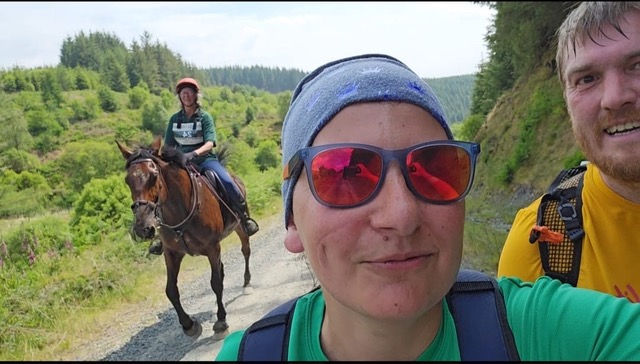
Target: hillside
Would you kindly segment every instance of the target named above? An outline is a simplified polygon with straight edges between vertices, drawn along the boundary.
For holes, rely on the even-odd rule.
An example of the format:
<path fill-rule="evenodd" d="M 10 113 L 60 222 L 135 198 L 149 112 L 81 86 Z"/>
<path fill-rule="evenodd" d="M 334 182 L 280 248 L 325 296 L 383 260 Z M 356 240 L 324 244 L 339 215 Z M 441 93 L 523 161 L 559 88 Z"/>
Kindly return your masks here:
<path fill-rule="evenodd" d="M 481 143 L 482 151 L 478 162 L 473 192 L 471 198 L 478 199 L 477 206 L 503 206 L 502 212 L 504 219 L 509 223 L 517 209 L 527 204 L 544 192 L 560 169 L 574 165 L 582 158 L 572 134 L 570 121 L 556 74 L 550 68 L 542 66 L 536 69 L 534 73 L 521 79 L 513 88 L 501 96 L 477 134 L 475 140 Z"/>
<path fill-rule="evenodd" d="M 461 122 L 469 116 L 474 85 L 476 76 L 472 74 L 467 75 L 462 75 L 438 78 L 427 78 L 425 80 L 431 87 L 440 100 L 442 104 L 447 120 L 451 123 L 456 123 Z"/>

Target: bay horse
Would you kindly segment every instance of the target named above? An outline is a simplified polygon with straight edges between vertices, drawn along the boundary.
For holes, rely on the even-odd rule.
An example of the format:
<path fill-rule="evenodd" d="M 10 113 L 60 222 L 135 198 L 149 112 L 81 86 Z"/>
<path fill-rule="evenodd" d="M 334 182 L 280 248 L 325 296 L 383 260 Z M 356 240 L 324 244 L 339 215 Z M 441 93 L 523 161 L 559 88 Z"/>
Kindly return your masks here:
<path fill-rule="evenodd" d="M 181 263 L 186 254 L 193 256 L 207 256 L 211 267 L 211 287 L 216 296 L 217 310 L 217 319 L 213 326 L 214 340 L 222 340 L 228 333 L 228 327 L 223 299 L 224 266 L 222 262 L 220 241 L 235 231 L 240 240 L 245 263 L 243 294 L 251 293 L 249 262 L 250 252 L 249 237 L 242 228 L 238 217 L 220 195 L 224 187 L 210 186 L 209 179 L 199 173 L 193 165 L 187 166 L 181 164 L 182 154 L 178 149 L 171 147 L 161 147 L 162 141 L 160 137 L 156 137 L 150 146 L 133 150 L 118 141 L 116 143 L 126 161 L 126 174 L 125 181 L 130 189 L 133 202 L 131 206 L 134 216 L 132 236 L 135 241 L 148 241 L 159 237 L 162 243 L 167 276 L 165 293 L 175 310 L 184 333 L 189 336 L 199 336 L 202 331 L 201 324 L 185 312 L 181 304 L 177 282 Z M 245 197 L 245 186 L 237 176 L 231 174 Z M 225 152 L 218 155 L 222 164 Z"/>

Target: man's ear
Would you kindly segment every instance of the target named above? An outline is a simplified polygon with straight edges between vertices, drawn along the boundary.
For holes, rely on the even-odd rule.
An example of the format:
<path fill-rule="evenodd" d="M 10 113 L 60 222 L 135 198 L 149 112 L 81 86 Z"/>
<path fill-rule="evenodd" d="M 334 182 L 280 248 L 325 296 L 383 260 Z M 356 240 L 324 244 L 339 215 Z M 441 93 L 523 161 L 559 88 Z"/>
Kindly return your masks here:
<path fill-rule="evenodd" d="M 284 244 L 287 250 L 292 253 L 300 253 L 304 251 L 304 247 L 301 241 L 295 224 L 292 218 L 292 222 L 288 224 L 287 229 L 286 236 L 285 234 Z"/>

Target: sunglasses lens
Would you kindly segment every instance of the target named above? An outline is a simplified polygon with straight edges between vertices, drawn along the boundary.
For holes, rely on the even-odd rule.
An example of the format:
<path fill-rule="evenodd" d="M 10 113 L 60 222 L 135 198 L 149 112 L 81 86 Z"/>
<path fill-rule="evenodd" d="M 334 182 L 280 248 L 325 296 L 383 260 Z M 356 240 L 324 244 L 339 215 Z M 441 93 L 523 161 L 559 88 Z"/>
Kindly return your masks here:
<path fill-rule="evenodd" d="M 373 193 L 379 181 L 382 170 L 382 157 L 373 151 L 360 148 L 344 147 L 322 151 L 314 157 L 311 166 L 313 186 L 318 197 L 327 204 L 344 207 L 357 204 L 363 201 Z"/>
<path fill-rule="evenodd" d="M 471 178 L 471 159 L 469 154 L 463 148 L 449 145 L 442 145 L 440 146 L 429 146 L 417 149 L 408 154 L 407 159 L 407 166 L 409 173 L 409 177 L 413 186 L 418 193 L 425 198 L 432 201 L 445 202 L 454 200 L 460 197 L 468 188 Z"/>
<path fill-rule="evenodd" d="M 383 169 L 383 157 L 375 151 L 358 147 L 336 147 L 321 151 L 313 157 L 310 167 L 313 189 L 317 198 L 328 205 L 336 207 L 350 207 L 361 203 L 369 198 L 379 186 Z M 461 146 L 453 145 L 435 145 L 431 144 L 411 151 L 406 155 L 406 160 L 409 182 L 413 191 L 428 202 L 437 203 L 447 203 L 456 201 L 468 190 L 471 182 L 472 164 L 472 158 L 469 152 Z"/>

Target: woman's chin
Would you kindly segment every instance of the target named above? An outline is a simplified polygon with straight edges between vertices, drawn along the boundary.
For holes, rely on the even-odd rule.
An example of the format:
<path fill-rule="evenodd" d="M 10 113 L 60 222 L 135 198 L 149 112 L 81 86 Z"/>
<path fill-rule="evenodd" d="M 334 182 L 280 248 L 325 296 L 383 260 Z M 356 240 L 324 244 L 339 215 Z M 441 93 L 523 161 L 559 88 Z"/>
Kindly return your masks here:
<path fill-rule="evenodd" d="M 403 289 L 390 289 L 388 287 L 379 291 L 369 299 L 363 300 L 362 307 L 370 316 L 385 320 L 388 319 L 412 319 L 423 314 L 438 303 L 442 297 L 430 296 L 429 292 L 425 290 L 423 284 L 420 288 L 416 287 L 413 289 L 404 287 Z"/>

